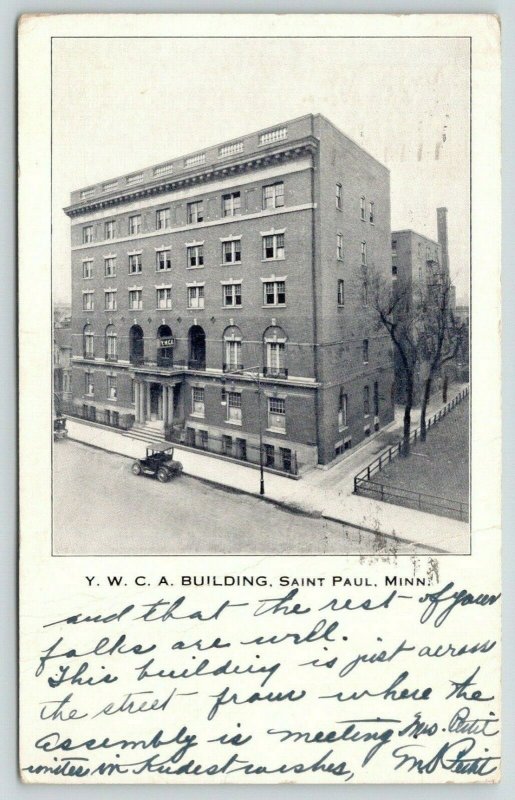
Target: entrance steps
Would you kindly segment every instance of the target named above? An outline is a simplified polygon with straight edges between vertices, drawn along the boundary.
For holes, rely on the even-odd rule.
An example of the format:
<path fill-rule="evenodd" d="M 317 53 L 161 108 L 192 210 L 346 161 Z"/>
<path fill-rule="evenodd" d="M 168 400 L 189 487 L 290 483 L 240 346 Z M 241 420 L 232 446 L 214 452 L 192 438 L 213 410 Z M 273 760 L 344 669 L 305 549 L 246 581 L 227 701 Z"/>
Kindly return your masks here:
<path fill-rule="evenodd" d="M 124 432 L 124 435 L 136 439 L 150 443 L 164 444 L 165 440 L 163 427 L 150 423 L 143 424 L 137 423 L 129 430 Z"/>

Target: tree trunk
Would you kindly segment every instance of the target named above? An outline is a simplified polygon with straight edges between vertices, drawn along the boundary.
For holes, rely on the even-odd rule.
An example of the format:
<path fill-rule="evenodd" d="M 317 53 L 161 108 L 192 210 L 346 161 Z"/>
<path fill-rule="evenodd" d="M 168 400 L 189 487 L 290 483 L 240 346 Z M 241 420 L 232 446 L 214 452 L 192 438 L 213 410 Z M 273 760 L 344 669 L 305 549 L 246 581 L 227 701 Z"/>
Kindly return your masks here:
<path fill-rule="evenodd" d="M 448 375 L 446 374 L 444 375 L 443 384 L 442 394 L 443 404 L 447 403 L 448 389 Z"/>
<path fill-rule="evenodd" d="M 403 429 L 403 439 L 402 456 L 407 457 L 410 452 L 411 413 L 413 402 L 413 380 L 409 379 L 407 383 L 406 392 L 406 399 L 404 412 Z"/>
<path fill-rule="evenodd" d="M 420 436 L 422 442 L 426 440 L 427 427 L 426 426 L 426 414 L 427 406 L 429 401 L 431 389 L 431 377 L 429 376 L 426 380 L 424 385 L 424 389 L 421 407 L 420 430 Z"/>

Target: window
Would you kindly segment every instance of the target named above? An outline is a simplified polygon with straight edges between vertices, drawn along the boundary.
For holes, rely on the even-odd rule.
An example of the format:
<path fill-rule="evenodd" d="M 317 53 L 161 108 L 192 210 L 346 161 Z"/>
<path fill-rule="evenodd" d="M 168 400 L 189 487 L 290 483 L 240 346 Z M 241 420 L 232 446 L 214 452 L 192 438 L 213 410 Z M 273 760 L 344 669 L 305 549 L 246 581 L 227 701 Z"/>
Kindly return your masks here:
<path fill-rule="evenodd" d="M 240 340 L 225 340 L 225 371 L 230 371 L 236 369 L 242 369 L 241 358 L 241 349 L 242 345 Z"/>
<path fill-rule="evenodd" d="M 285 399 L 281 398 L 271 397 L 269 398 L 268 417 L 268 428 L 280 431 L 285 431 Z"/>
<path fill-rule="evenodd" d="M 266 344 L 267 373 L 272 375 L 285 373 L 285 353 L 286 347 L 285 342 L 269 341 Z"/>
<path fill-rule="evenodd" d="M 187 220 L 188 224 L 194 224 L 202 222 L 204 218 L 203 211 L 203 201 L 195 201 L 187 204 Z"/>
<path fill-rule="evenodd" d="M 209 435 L 208 430 L 201 430 L 199 431 L 200 437 L 200 447 L 204 450 L 208 450 Z"/>
<path fill-rule="evenodd" d="M 223 286 L 223 306 L 228 307 L 241 306 L 242 302 L 241 284 L 227 284 Z"/>
<path fill-rule="evenodd" d="M 116 294 L 116 290 L 112 291 L 105 291 L 105 310 L 112 311 L 116 310 L 117 306 Z"/>
<path fill-rule="evenodd" d="M 89 371 L 84 373 L 85 383 L 84 391 L 86 395 L 90 396 L 94 396 L 94 388 L 93 373 Z"/>
<path fill-rule="evenodd" d="M 200 388 L 194 387 L 192 390 L 192 414 L 204 417 L 205 411 L 204 392 L 204 388 Z"/>
<path fill-rule="evenodd" d="M 237 215 L 241 212 L 241 202 L 240 191 L 231 193 L 222 196 L 222 216 L 225 217 Z"/>
<path fill-rule="evenodd" d="M 369 387 L 365 386 L 363 390 L 363 408 L 364 416 L 368 416 L 370 412 L 370 408 Z"/>
<path fill-rule="evenodd" d="M 222 241 L 222 260 L 224 264 L 231 263 L 237 263 L 241 262 L 241 240 Z"/>
<path fill-rule="evenodd" d="M 368 305 L 368 284 L 367 280 L 363 280 L 362 285 L 362 305 L 365 307 L 369 306 Z"/>
<path fill-rule="evenodd" d="M 285 281 L 270 281 L 264 283 L 264 305 L 285 305 Z"/>
<path fill-rule="evenodd" d="M 347 427 L 347 418 L 348 396 L 341 390 L 339 397 L 338 420 L 338 427 L 340 431 Z"/>
<path fill-rule="evenodd" d="M 116 273 L 116 262 L 115 257 L 106 257 L 104 260 L 104 271 L 105 277 L 115 277 Z"/>
<path fill-rule="evenodd" d="M 135 235 L 141 233 L 141 215 L 134 215 L 129 217 L 129 235 Z"/>
<path fill-rule="evenodd" d="M 367 245 L 365 241 L 361 241 L 361 265 L 366 267 L 367 263 Z"/>
<path fill-rule="evenodd" d="M 284 259 L 285 255 L 284 242 L 284 234 L 263 235 L 263 259 L 265 260 Z"/>
<path fill-rule="evenodd" d="M 398 271 L 397 265 L 396 264 L 392 264 L 392 276 L 397 277 Z"/>
<path fill-rule="evenodd" d="M 134 274 L 142 272 L 142 259 L 141 254 L 134 254 L 129 256 L 129 274 Z"/>
<path fill-rule="evenodd" d="M 275 466 L 275 449 L 274 445 L 266 443 L 264 446 L 265 462 L 265 466 L 272 468 Z"/>
<path fill-rule="evenodd" d="M 284 206 L 284 182 L 280 182 L 269 185 L 263 187 L 263 209 L 270 209 Z"/>
<path fill-rule="evenodd" d="M 337 286 L 337 300 L 338 306 L 344 306 L 345 297 L 345 293 L 344 280 L 342 279 L 338 279 Z"/>
<path fill-rule="evenodd" d="M 160 271 L 171 270 L 171 250 L 163 250 L 156 253 L 156 270 Z"/>
<path fill-rule="evenodd" d="M 187 247 L 187 267 L 199 267 L 204 265 L 203 245 L 195 245 Z"/>
<path fill-rule="evenodd" d="M 336 183 L 336 207 L 338 210 L 342 210 L 342 184 L 340 183 Z"/>
<path fill-rule="evenodd" d="M 397 240 L 392 240 L 392 250 L 394 250 L 394 252 L 397 248 Z"/>
<path fill-rule="evenodd" d="M 94 296 L 92 291 L 90 292 L 84 292 L 82 297 L 83 301 L 83 310 L 90 311 L 94 310 Z"/>
<path fill-rule="evenodd" d="M 93 276 L 93 260 L 88 260 L 83 262 L 83 278 L 86 279 L 91 279 Z"/>
<path fill-rule="evenodd" d="M 104 236 L 106 240 L 115 238 L 115 221 L 113 220 L 111 221 L 106 221 L 104 228 Z"/>
<path fill-rule="evenodd" d="M 115 361 L 117 360 L 117 336 L 113 325 L 109 325 L 106 329 L 106 360 Z"/>
<path fill-rule="evenodd" d="M 204 286 L 191 286 L 187 288 L 188 308 L 204 308 Z"/>
<path fill-rule="evenodd" d="M 116 376 L 112 376 L 108 375 L 107 378 L 107 393 L 108 399 L 113 400 L 117 400 L 117 381 Z"/>
<path fill-rule="evenodd" d="M 343 235 L 341 234 L 337 234 L 336 253 L 338 261 L 339 260 L 343 261 Z"/>
<path fill-rule="evenodd" d="M 370 202 L 369 205 L 369 219 L 370 223 L 374 224 L 374 202 Z"/>
<path fill-rule="evenodd" d="M 279 448 L 281 457 L 282 469 L 287 472 L 292 472 L 292 453 L 291 449 L 287 448 Z"/>
<path fill-rule="evenodd" d="M 362 345 L 362 358 L 364 363 L 368 363 L 369 359 L 369 341 L 368 339 L 364 339 Z"/>
<path fill-rule="evenodd" d="M 142 310 L 142 290 L 129 290 L 129 310 Z"/>
<path fill-rule="evenodd" d="M 83 354 L 84 358 L 94 358 L 94 335 L 90 325 L 86 325 L 83 330 Z"/>
<path fill-rule="evenodd" d="M 170 208 L 165 209 L 161 209 L 156 212 L 156 227 L 159 231 L 159 229 L 164 229 L 170 227 L 171 223 Z"/>
<path fill-rule="evenodd" d="M 164 287 L 156 290 L 156 295 L 157 309 L 163 310 L 172 308 L 172 304 L 171 287 Z"/>
<path fill-rule="evenodd" d="M 87 243 L 91 243 L 93 240 L 93 226 L 86 226 L 82 228 L 82 241 L 84 244 Z"/>
<path fill-rule="evenodd" d="M 361 220 L 365 221 L 365 197 L 361 195 L 360 202 L 360 216 Z"/>
<path fill-rule="evenodd" d="M 232 454 L 232 436 L 222 435 L 222 452 L 224 455 L 231 456 Z"/>
<path fill-rule="evenodd" d="M 241 407 L 241 393 L 233 392 L 227 392 L 227 420 L 234 423 L 241 423 L 242 418 Z"/>

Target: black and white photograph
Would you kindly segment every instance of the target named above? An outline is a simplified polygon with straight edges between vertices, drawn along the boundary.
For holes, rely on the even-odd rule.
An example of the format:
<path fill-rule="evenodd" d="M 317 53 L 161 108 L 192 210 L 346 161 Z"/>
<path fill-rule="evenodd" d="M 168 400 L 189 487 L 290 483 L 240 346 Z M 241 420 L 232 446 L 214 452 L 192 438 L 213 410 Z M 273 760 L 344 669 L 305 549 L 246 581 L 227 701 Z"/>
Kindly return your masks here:
<path fill-rule="evenodd" d="M 92 14 L 25 15 L 19 23 L 19 176 L 20 702 L 19 771 L 25 784 L 309 784 L 491 784 L 501 780 L 501 675 L 500 86 L 500 27 L 494 15 Z"/>
<path fill-rule="evenodd" d="M 52 65 L 53 530 L 53 555 L 160 554 L 464 554 L 469 552 L 470 122 L 470 38 L 464 37 L 187 38 L 83 37 L 53 38 Z"/>

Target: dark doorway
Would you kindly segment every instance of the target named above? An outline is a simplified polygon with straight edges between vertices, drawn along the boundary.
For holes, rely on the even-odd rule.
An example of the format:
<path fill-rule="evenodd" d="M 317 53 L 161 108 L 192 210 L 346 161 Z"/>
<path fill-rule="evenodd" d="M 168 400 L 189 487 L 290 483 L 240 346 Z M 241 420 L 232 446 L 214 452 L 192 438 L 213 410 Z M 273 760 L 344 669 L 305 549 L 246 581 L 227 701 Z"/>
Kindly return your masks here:
<path fill-rule="evenodd" d="M 206 346 L 205 333 L 202 327 L 195 325 L 190 328 L 189 335 L 189 367 L 193 369 L 199 369 L 204 370 L 206 366 Z"/>
<path fill-rule="evenodd" d="M 171 328 L 167 325 L 161 325 L 158 330 L 157 335 L 158 335 L 157 342 L 157 364 L 160 366 L 173 366 L 173 340 Z"/>
<path fill-rule="evenodd" d="M 138 325 L 133 325 L 130 330 L 130 335 L 129 339 L 130 347 L 130 362 L 134 364 L 141 364 L 144 360 L 144 336 L 142 328 Z"/>
<path fill-rule="evenodd" d="M 162 388 L 160 384 L 154 383 L 150 383 L 150 416 L 151 420 L 157 420 L 162 418 L 161 408 L 161 404 Z"/>

